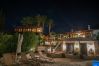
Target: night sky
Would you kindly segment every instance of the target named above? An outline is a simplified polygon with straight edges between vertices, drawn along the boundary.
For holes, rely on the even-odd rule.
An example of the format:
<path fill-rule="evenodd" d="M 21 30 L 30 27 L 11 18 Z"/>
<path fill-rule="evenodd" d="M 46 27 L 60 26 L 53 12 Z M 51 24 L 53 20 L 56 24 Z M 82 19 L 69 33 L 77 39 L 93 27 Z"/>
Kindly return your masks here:
<path fill-rule="evenodd" d="M 7 27 L 5 28 L 11 28 L 16 25 L 19 25 L 19 23 L 22 18 L 22 17 L 29 16 L 34 16 L 39 14 L 41 15 L 45 15 L 49 17 L 49 18 L 54 20 L 54 24 L 55 24 L 52 30 L 56 32 L 64 32 L 69 31 L 72 27 L 76 26 L 80 27 L 84 27 L 84 28 L 88 26 L 86 25 L 91 25 L 91 28 L 94 29 L 99 28 L 98 25 L 99 27 L 99 6 L 97 1 L 96 0 L 90 1 L 81 1 L 77 0 L 79 1 L 72 0 L 66 1 L 68 0 L 2 0 L 4 1 L 0 1 L 0 8 L 2 8 L 6 15 L 6 23 Z"/>

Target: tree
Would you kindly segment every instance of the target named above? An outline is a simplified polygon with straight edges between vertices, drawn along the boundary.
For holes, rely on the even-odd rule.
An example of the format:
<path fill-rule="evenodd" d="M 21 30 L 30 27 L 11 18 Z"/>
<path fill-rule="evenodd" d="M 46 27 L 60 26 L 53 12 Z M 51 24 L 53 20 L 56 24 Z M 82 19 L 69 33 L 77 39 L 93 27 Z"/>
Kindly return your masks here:
<path fill-rule="evenodd" d="M 21 24 L 24 25 L 33 25 L 33 19 L 34 21 L 33 17 L 28 17 L 30 16 L 26 17 L 23 17 L 21 21 Z"/>
<path fill-rule="evenodd" d="M 0 31 L 3 31 L 5 27 L 5 16 L 2 9 L 0 11 Z"/>
<path fill-rule="evenodd" d="M 50 36 L 51 29 L 53 25 L 53 20 L 51 19 L 47 21 L 49 22 L 47 23 L 48 25 L 49 34 Z"/>
<path fill-rule="evenodd" d="M 43 16 L 37 15 L 36 17 L 35 15 L 35 20 L 37 24 L 37 28 L 38 27 L 42 26 L 44 32 L 45 23 L 47 22 L 47 16 Z"/>
<path fill-rule="evenodd" d="M 33 17 L 27 16 L 29 17 L 24 17 L 22 18 L 21 23 L 23 25 L 31 25 L 39 27 L 42 26 L 43 30 L 44 30 L 45 23 L 47 22 L 47 16 L 42 16 L 38 15 Z"/>
<path fill-rule="evenodd" d="M 39 15 L 35 16 L 35 22 L 37 23 L 37 27 L 42 27 L 44 33 L 45 22 L 46 24 L 47 22 L 47 16 L 42 16 Z M 41 40 L 40 40 L 43 33 L 39 33 L 39 46 L 41 42 Z"/>
<path fill-rule="evenodd" d="M 43 33 L 44 31 L 45 24 L 47 21 L 47 16 L 41 16 L 42 19 L 41 24 L 42 22 Z"/>
<path fill-rule="evenodd" d="M 24 33 L 23 34 L 23 38 L 24 36 L 23 40 L 22 49 L 23 47 L 22 51 L 29 51 L 31 47 L 33 47 L 34 46 L 35 48 L 38 43 L 34 43 L 37 41 L 38 41 L 38 39 L 35 33 L 30 32 L 26 32 Z M 32 17 L 28 17 L 30 16 L 22 18 L 21 23 L 21 24 L 26 26 L 27 25 L 31 25 L 36 26 L 34 25 L 39 26 L 40 26 L 41 22 L 40 24 L 41 20 L 41 17 L 40 16 Z M 18 45 L 20 46 L 16 48 L 19 49 L 21 51 L 20 47 L 21 49 L 21 44 L 19 43 Z"/>
<path fill-rule="evenodd" d="M 22 18 L 21 23 L 22 25 L 33 25 L 34 26 L 34 25 L 38 27 L 42 26 L 44 31 L 44 25 L 45 25 L 45 23 L 47 21 L 47 17 L 46 16 L 40 16 L 40 15 L 38 15 L 33 17 L 30 17 L 28 16 L 28 17 L 24 17 L 24 18 Z M 33 34 L 33 33 L 31 34 L 31 32 L 28 32 L 28 33 L 23 33 L 24 39 L 23 39 L 23 43 L 24 45 L 22 45 L 22 46 L 26 46 L 30 44 L 32 45 L 32 44 L 35 44 L 35 43 L 31 42 L 31 40 L 34 41 L 32 40 L 34 38 L 35 41 L 38 41 L 40 39 L 40 36 L 41 34 L 39 34 L 39 38 L 37 40 L 36 37 L 33 37 L 32 35 L 36 36 L 35 33 Z M 24 50 L 23 51 L 29 50 L 30 47 L 27 47 L 27 48 L 24 47 L 21 47 L 24 48 Z M 30 37 L 29 36 L 31 36 L 32 39 L 30 39 Z M 17 48 L 18 49 L 18 47 Z M 27 49 L 25 50 L 25 49 Z M 27 36 L 26 36 L 27 35 Z M 26 39 L 27 39 L 27 40 Z M 36 40 L 35 40 L 36 39 Z M 26 40 L 26 41 L 25 40 Z M 24 43 L 25 42 L 25 43 Z M 37 43 L 36 43 L 37 44 Z M 20 45 L 21 46 L 21 45 Z"/>
<path fill-rule="evenodd" d="M 35 16 L 35 22 L 37 22 L 37 27 L 40 27 L 41 25 L 41 20 L 42 20 L 40 15 L 36 15 L 38 16 Z"/>

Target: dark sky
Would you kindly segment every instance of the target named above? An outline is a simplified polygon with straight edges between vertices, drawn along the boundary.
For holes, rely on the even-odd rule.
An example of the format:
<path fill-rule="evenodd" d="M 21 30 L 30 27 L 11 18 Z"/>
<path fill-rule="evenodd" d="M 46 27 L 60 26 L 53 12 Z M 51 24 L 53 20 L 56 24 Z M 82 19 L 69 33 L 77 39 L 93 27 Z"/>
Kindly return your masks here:
<path fill-rule="evenodd" d="M 6 14 L 6 16 L 7 28 L 11 28 L 14 25 L 18 25 L 22 17 L 27 16 L 34 16 L 38 14 L 43 15 L 45 15 L 54 20 L 55 27 L 54 25 L 53 30 L 53 31 L 60 32 L 65 32 L 70 30 L 73 26 L 86 27 L 88 26 L 86 25 L 91 25 L 91 26 L 93 29 L 98 28 L 99 24 L 99 6 L 97 1 L 96 0 L 90 1 L 83 1 L 77 0 L 79 1 L 73 0 L 67 0 L 69 1 L 65 0 L 2 0 L 4 1 L 0 1 L 0 8 L 4 8 L 3 9 Z"/>

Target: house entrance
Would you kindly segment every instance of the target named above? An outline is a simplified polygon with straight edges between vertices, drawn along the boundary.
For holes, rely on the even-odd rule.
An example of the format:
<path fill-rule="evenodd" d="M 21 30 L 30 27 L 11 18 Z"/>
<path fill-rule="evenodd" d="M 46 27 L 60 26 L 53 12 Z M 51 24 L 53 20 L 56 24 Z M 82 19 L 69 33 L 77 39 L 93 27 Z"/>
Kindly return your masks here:
<path fill-rule="evenodd" d="M 67 43 L 66 46 L 67 47 L 66 54 L 73 54 L 74 50 L 74 44 L 72 43 Z"/>
<path fill-rule="evenodd" d="M 85 43 L 80 43 L 80 54 L 81 56 L 86 55 L 87 55 L 87 44 Z"/>

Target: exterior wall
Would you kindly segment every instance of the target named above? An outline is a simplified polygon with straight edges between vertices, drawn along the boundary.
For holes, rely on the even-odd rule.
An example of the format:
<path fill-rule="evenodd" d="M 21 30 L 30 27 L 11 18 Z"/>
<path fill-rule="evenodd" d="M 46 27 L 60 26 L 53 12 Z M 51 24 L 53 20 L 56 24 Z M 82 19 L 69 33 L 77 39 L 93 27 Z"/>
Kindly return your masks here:
<path fill-rule="evenodd" d="M 66 48 L 67 50 L 66 45 L 65 41 L 64 40 L 62 46 L 62 51 L 65 52 L 66 52 Z"/>
<path fill-rule="evenodd" d="M 99 28 L 98 30 L 93 30 L 93 34 L 96 34 L 96 36 L 99 32 Z"/>
<path fill-rule="evenodd" d="M 79 33 L 75 34 L 76 33 L 70 33 L 72 32 L 65 34 L 60 34 L 56 36 L 57 35 L 52 35 L 49 40 L 52 40 L 48 43 L 54 46 L 57 46 L 53 48 L 55 49 L 54 50 L 57 54 L 59 48 L 62 52 L 63 52 L 68 55 L 74 56 L 78 56 L 81 57 L 81 55 L 87 57 L 95 56 L 99 55 L 99 46 L 97 41 L 93 40 L 94 37 L 97 37 L 93 35 L 96 34 L 97 35 L 99 31 L 99 30 L 93 30 L 86 32 L 80 32 L 83 33 L 83 34 L 80 34 L 80 35 L 83 35 L 81 37 L 75 35 L 79 35 L 79 34 Z M 69 44 L 72 44 L 73 48 L 70 49 L 70 50 L 67 48 Z M 71 54 L 67 53 L 69 52 L 66 52 L 71 50 L 73 49 L 73 53 L 72 51 Z M 60 49 L 58 44 L 61 44 L 61 49 Z M 85 35 L 85 37 L 83 37 L 84 34 Z M 50 47 L 49 50 L 51 50 Z"/>
<path fill-rule="evenodd" d="M 95 47 L 96 52 L 96 56 L 99 56 L 99 42 L 97 41 L 95 41 L 95 45 L 96 49 Z"/>
<path fill-rule="evenodd" d="M 72 58 L 77 58 L 88 59 L 92 59 L 96 57 L 94 56 L 99 56 L 99 46 L 97 41 L 56 41 L 59 43 L 55 45 L 53 46 L 55 46 L 54 49 L 49 46 L 49 49 L 47 48 L 49 52 L 47 53 L 60 53 L 60 52 L 65 54 L 65 57 Z M 73 47 L 70 51 L 68 48 L 67 49 L 68 44 L 72 44 Z M 91 53 L 89 53 L 89 52 L 91 48 L 93 52 Z M 73 52 L 69 53 L 72 49 L 73 49 Z M 55 50 L 56 45 L 58 46 Z M 67 52 L 68 50 L 69 50 L 69 52 Z M 58 45 L 59 44 L 61 45 Z M 82 46 L 81 47 L 81 45 L 82 45 Z M 53 50 L 54 50 L 54 51 L 53 52 Z"/>
<path fill-rule="evenodd" d="M 99 29 L 97 30 L 93 30 L 92 35 L 92 36 L 95 40 L 98 33 L 99 33 Z"/>
<path fill-rule="evenodd" d="M 74 45 L 74 53 L 79 54 L 80 54 L 80 45 L 79 41 L 76 41 Z"/>
<path fill-rule="evenodd" d="M 90 56 L 94 56 L 95 54 L 95 46 L 94 42 L 87 42 L 87 55 Z"/>
<path fill-rule="evenodd" d="M 86 55 L 89 56 L 94 56 L 95 54 L 96 52 L 97 54 L 95 45 L 94 41 L 73 41 L 70 43 L 72 43 L 74 47 L 73 50 L 74 50 L 73 53 L 74 55 L 75 53 L 79 55 L 82 54 L 80 50 L 81 50 L 80 44 L 86 44 L 86 48 L 85 52 L 87 52 Z M 63 42 L 63 48 L 62 46 L 63 51 L 65 51 L 66 53 L 67 48 L 66 48 L 69 41 L 70 44 L 69 40 L 68 42 Z M 93 55 L 89 53 L 92 48 L 93 54 Z"/>

